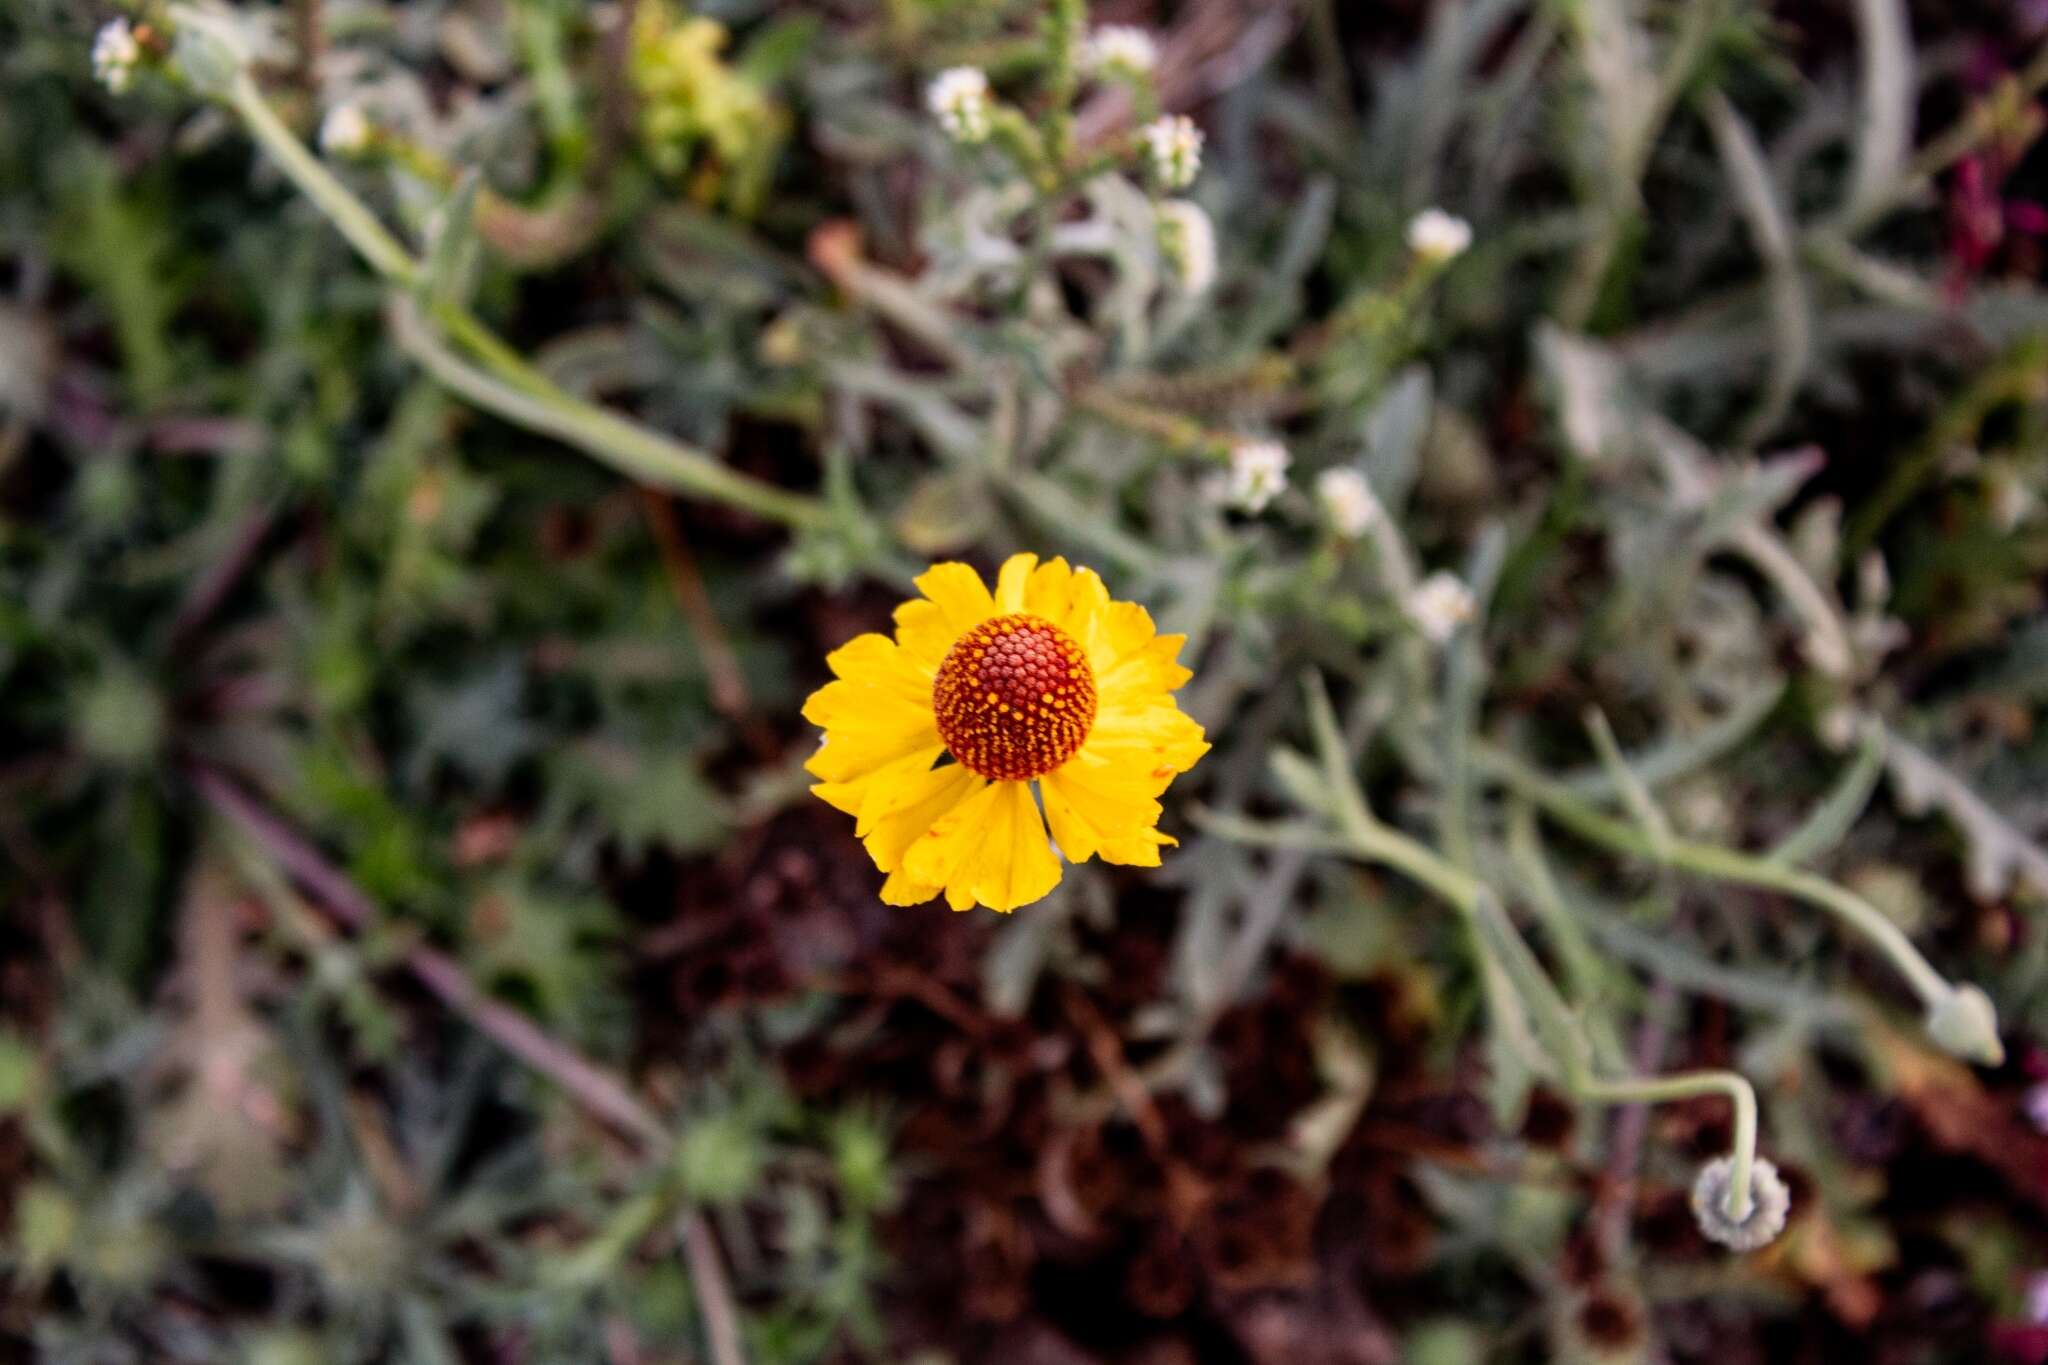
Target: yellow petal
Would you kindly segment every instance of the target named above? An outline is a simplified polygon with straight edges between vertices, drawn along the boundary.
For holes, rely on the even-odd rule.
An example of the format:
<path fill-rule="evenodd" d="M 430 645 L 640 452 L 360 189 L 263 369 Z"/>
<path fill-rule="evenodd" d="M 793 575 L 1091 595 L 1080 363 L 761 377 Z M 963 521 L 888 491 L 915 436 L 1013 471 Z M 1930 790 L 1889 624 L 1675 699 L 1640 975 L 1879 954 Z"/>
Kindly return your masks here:
<path fill-rule="evenodd" d="M 1156 825 L 1162 811 L 1151 782 L 1135 780 L 1117 764 L 1083 747 L 1082 752 L 1059 769 L 1039 779 L 1047 818 L 1060 849 L 1071 862 L 1080 863 L 1100 853 L 1108 861 L 1129 862 L 1131 858 L 1113 856 L 1128 850 Z"/>
<path fill-rule="evenodd" d="M 1159 696 L 1140 706 L 1124 701 L 1101 708 L 1084 750 L 1149 774 L 1158 783 L 1156 790 L 1162 790 L 1172 775 L 1189 770 L 1210 749 L 1201 726 L 1175 706 L 1170 698 Z"/>
<path fill-rule="evenodd" d="M 877 867 L 886 872 L 897 870 L 908 847 L 931 828 L 942 816 L 981 789 L 985 781 L 957 763 L 933 769 L 898 782 L 885 796 L 878 790 L 861 812 L 860 832 Z"/>
<path fill-rule="evenodd" d="M 1177 662 L 1177 656 L 1186 636 L 1176 634 L 1154 636 L 1120 655 L 1113 664 L 1097 668 L 1098 698 L 1107 703 L 1172 692 L 1187 682 L 1193 674 Z"/>
<path fill-rule="evenodd" d="M 1001 567 L 994 596 L 996 613 L 1004 615 L 1015 614 L 1025 610 L 1027 586 L 1037 559 L 1036 554 L 1021 553 L 1010 556 Z"/>
<path fill-rule="evenodd" d="M 932 719 L 928 713 L 913 720 L 868 728 L 850 727 L 832 729 L 804 766 L 807 772 L 827 783 L 847 783 L 867 776 L 916 752 L 944 747 Z"/>
<path fill-rule="evenodd" d="M 887 636 L 876 633 L 868 633 L 857 637 L 827 656 L 827 665 L 836 677 L 847 682 L 874 686 L 914 704 L 929 705 L 934 670 L 924 665 Z"/>
<path fill-rule="evenodd" d="M 1008 912 L 1041 899 L 1061 880 L 1061 869 L 1027 782 L 999 782 L 987 829 L 980 844 L 947 890 L 952 902 L 956 885 L 963 882 L 974 899 L 998 912 Z"/>
<path fill-rule="evenodd" d="M 925 903 L 940 893 L 940 887 L 915 882 L 899 871 L 888 876 L 880 892 L 880 899 L 886 904 L 893 906 L 910 906 Z"/>
<path fill-rule="evenodd" d="M 902 603 L 894 612 L 896 638 L 903 652 L 917 667 L 934 675 L 961 633 L 955 629 L 948 614 L 934 603 L 921 598 Z"/>
<path fill-rule="evenodd" d="M 944 886 L 949 904 L 961 910 L 977 902 L 1005 912 L 1040 898 L 1059 882 L 1060 870 L 1026 783 L 998 781 L 979 790 L 942 816 L 905 851 L 900 870 L 905 877 L 920 884 Z"/>
<path fill-rule="evenodd" d="M 925 745 L 842 779 L 823 781 L 812 786 L 811 791 L 832 806 L 857 818 L 856 835 L 864 834 L 871 819 L 885 813 L 895 805 L 877 806 L 877 815 L 871 818 L 867 811 L 881 799 L 886 802 L 890 794 L 929 770 L 943 749 L 941 745 Z"/>
<path fill-rule="evenodd" d="M 935 564 L 924 574 L 916 578 L 915 583 L 924 596 L 943 612 L 955 638 L 996 614 L 993 598 L 978 573 L 968 564 L 957 562 Z"/>
<path fill-rule="evenodd" d="M 928 749 L 915 752 L 879 771 L 866 780 L 864 797 L 857 813 L 856 836 L 864 839 L 882 822 L 924 802 L 938 785 L 936 778 L 939 771 L 932 766 L 943 750 Z M 885 871 L 891 864 L 881 865 Z"/>
<path fill-rule="evenodd" d="M 1063 558 L 1056 557 L 1037 566 L 1031 573 L 1025 587 L 1022 610 L 1046 620 L 1065 631 L 1070 613 L 1071 595 L 1074 572 Z"/>
<path fill-rule="evenodd" d="M 996 798 L 1001 782 L 982 788 L 937 819 L 925 833 L 915 839 L 904 852 L 900 867 L 905 874 L 921 883 L 946 886 L 953 882 L 956 873 L 975 849 Z"/>
<path fill-rule="evenodd" d="M 1105 862 L 1121 865 L 1148 867 L 1161 866 L 1160 847 L 1177 845 L 1177 840 L 1163 834 L 1155 828 L 1145 828 L 1127 837 L 1105 843 L 1099 853 Z"/>
<path fill-rule="evenodd" d="M 1120 601 L 1109 601 L 1100 605 L 1093 614 L 1087 637 L 1078 637 L 1086 650 L 1100 685 L 1128 655 L 1143 649 L 1153 641 L 1157 632 L 1148 611 L 1138 604 Z"/>
<path fill-rule="evenodd" d="M 813 724 L 828 731 L 843 728 L 874 730 L 912 726 L 920 717 L 930 717 L 932 704 L 928 693 L 922 701 L 914 701 L 871 683 L 840 679 L 823 685 L 807 699 L 802 714 Z"/>

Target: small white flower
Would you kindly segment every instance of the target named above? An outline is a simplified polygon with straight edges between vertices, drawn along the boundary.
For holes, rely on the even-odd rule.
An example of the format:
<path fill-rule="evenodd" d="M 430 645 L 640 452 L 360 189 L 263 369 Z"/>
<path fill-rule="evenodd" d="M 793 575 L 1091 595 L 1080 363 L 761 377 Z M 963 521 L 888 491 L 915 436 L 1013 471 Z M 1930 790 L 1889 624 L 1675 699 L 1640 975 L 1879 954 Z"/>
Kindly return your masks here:
<path fill-rule="evenodd" d="M 1139 132 L 1145 144 L 1154 176 L 1165 189 L 1178 190 L 1190 185 L 1199 173 L 1204 136 L 1189 117 L 1169 114 L 1147 124 Z"/>
<path fill-rule="evenodd" d="M 1863 720 L 1855 708 L 1845 703 L 1836 703 L 1825 709 L 1818 718 L 1817 733 L 1823 744 L 1836 753 L 1846 752 L 1855 742 Z"/>
<path fill-rule="evenodd" d="M 331 156 L 346 158 L 360 157 L 369 150 L 375 132 L 370 121 L 360 106 L 352 102 L 338 105 L 328 111 L 320 125 L 319 140 L 322 150 Z"/>
<path fill-rule="evenodd" d="M 97 33 L 91 51 L 91 58 L 95 76 L 107 89 L 116 94 L 124 93 L 131 85 L 143 55 L 142 49 L 128 20 L 119 17 L 104 24 Z"/>
<path fill-rule="evenodd" d="M 1410 592 L 1404 605 L 1407 615 L 1424 635 L 1435 644 L 1444 644 L 1464 625 L 1470 622 L 1476 614 L 1476 603 L 1471 592 L 1461 580 L 1446 570 L 1432 574 Z"/>
<path fill-rule="evenodd" d="M 1363 473 L 1351 468 L 1333 468 L 1320 473 L 1316 485 L 1316 494 L 1332 527 L 1342 538 L 1357 539 L 1385 514 Z"/>
<path fill-rule="evenodd" d="M 1790 1191 L 1774 1164 L 1761 1157 L 1755 1158 L 1752 1165 L 1751 1204 L 1747 1217 L 1738 1220 L 1729 1214 L 1728 1203 L 1734 1157 L 1725 1155 L 1704 1165 L 1691 1189 L 1691 1207 L 1702 1232 L 1709 1240 L 1742 1252 L 1758 1249 L 1774 1240 L 1785 1227 L 1791 1207 Z"/>
<path fill-rule="evenodd" d="M 1170 199 L 1159 203 L 1157 211 L 1157 229 L 1161 251 L 1179 288 L 1187 294 L 1198 295 L 1207 291 L 1215 281 L 1217 266 L 1216 238 L 1212 221 L 1200 206 L 1186 199 Z"/>
<path fill-rule="evenodd" d="M 985 141 L 991 132 L 991 95 L 987 75 L 977 67 L 961 66 L 945 70 L 931 82 L 926 95 L 929 107 L 948 136 L 961 143 L 973 144 Z"/>
<path fill-rule="evenodd" d="M 1462 254 L 1469 248 L 1472 238 L 1472 229 L 1465 220 L 1436 208 L 1429 208 L 1415 215 L 1406 228 L 1406 244 L 1418 258 L 1431 265 L 1442 265 Z"/>
<path fill-rule="evenodd" d="M 1138 27 L 1125 25 L 1108 25 L 1095 30 L 1088 40 L 1083 55 L 1083 65 L 1092 72 L 1130 77 L 1150 73 L 1156 65 L 1158 56 L 1156 44 L 1150 34 Z"/>
<path fill-rule="evenodd" d="M 1270 440 L 1244 440 L 1232 446 L 1228 473 L 1223 485 L 1223 499 L 1227 504 L 1245 512 L 1255 514 L 1261 511 L 1287 487 L 1286 472 L 1292 457 L 1281 443 Z"/>

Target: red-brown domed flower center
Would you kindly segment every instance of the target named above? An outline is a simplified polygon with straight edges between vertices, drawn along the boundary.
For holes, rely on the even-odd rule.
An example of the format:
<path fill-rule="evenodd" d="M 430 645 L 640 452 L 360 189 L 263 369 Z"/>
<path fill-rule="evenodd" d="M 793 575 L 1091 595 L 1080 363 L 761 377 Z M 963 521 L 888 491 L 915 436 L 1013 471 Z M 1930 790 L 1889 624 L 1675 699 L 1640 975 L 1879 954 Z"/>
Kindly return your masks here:
<path fill-rule="evenodd" d="M 991 618 L 959 639 L 941 665 L 934 680 L 933 703 L 938 731 L 951 754 L 973 773 L 992 780 L 1026 780 L 1050 772 L 1070 758 L 1086 739 L 1096 714 L 1097 701 L 1094 675 L 1080 646 L 1061 629 L 1035 615 L 1013 614 Z"/>

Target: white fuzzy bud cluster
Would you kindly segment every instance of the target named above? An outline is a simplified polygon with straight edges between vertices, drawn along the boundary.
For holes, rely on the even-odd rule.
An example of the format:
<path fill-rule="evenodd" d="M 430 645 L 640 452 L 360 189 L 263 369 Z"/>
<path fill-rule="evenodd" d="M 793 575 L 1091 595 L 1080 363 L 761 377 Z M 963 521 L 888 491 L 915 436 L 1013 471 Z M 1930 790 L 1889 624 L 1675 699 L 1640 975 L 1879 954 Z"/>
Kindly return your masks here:
<path fill-rule="evenodd" d="M 1477 605 L 1469 588 L 1456 576 L 1446 571 L 1437 571 L 1411 590 L 1404 604 L 1406 614 L 1427 639 L 1438 645 L 1445 644 L 1476 615 Z"/>
<path fill-rule="evenodd" d="M 1292 459 L 1285 446 L 1275 440 L 1251 439 L 1237 442 L 1230 451 L 1229 467 L 1216 491 L 1219 498 L 1226 505 L 1250 514 L 1260 513 L 1288 486 L 1287 471 Z"/>
<path fill-rule="evenodd" d="M 131 87 L 143 57 L 143 50 L 129 21 L 123 17 L 105 23 L 96 34 L 91 51 L 91 60 L 95 78 L 110 91 L 116 94 L 124 93 Z"/>
<path fill-rule="evenodd" d="M 328 111 L 322 121 L 319 132 L 319 145 L 327 155 L 340 158 L 359 158 L 369 151 L 376 131 L 360 105 L 352 102 L 338 105 Z"/>
<path fill-rule="evenodd" d="M 1430 265 L 1441 266 L 1461 255 L 1469 248 L 1472 240 L 1472 229 L 1464 219 L 1433 207 L 1416 214 L 1406 227 L 1406 241 L 1409 248 L 1418 259 Z"/>
<path fill-rule="evenodd" d="M 1358 539 L 1386 514 L 1363 474 L 1352 468 L 1332 468 L 1319 475 L 1316 485 L 1317 498 L 1333 530 L 1343 539 Z"/>
<path fill-rule="evenodd" d="M 942 71 L 930 84 L 927 91 L 928 106 L 947 135 L 962 144 L 977 144 L 987 140 L 991 131 L 992 101 L 989 82 L 985 73 L 976 67 L 962 66 Z"/>
<path fill-rule="evenodd" d="M 1188 117 L 1181 115 L 1166 115 L 1147 124 L 1139 131 L 1153 175 L 1162 187 L 1168 190 L 1180 190 L 1190 185 L 1199 174 L 1204 135 Z"/>
<path fill-rule="evenodd" d="M 1083 66 L 1092 73 L 1130 78 L 1141 77 L 1153 71 L 1158 61 L 1157 45 L 1149 33 L 1142 28 L 1126 25 L 1108 25 L 1095 30 L 1088 39 L 1083 52 Z"/>

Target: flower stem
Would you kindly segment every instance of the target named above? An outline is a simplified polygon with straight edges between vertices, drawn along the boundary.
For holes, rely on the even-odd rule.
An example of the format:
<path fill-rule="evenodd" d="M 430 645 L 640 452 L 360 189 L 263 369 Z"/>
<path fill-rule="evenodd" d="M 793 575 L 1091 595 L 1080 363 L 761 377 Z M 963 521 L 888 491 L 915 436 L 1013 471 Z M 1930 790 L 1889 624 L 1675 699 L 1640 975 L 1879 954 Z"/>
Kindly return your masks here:
<path fill-rule="evenodd" d="M 424 323 L 419 306 L 407 298 L 396 301 L 390 312 L 400 345 L 442 383 L 471 402 L 511 422 L 560 439 L 636 481 L 675 492 L 721 502 L 792 527 L 816 527 L 832 519 L 824 502 L 734 471 L 704 452 L 563 391 L 466 309 L 451 300 L 434 300 L 428 308 L 439 329 L 474 357 L 473 362 L 442 343 Z M 226 100 L 261 147 L 370 266 L 393 285 L 410 292 L 422 283 L 423 266 L 352 192 L 317 159 L 284 124 L 245 71 L 226 88 Z"/>
<path fill-rule="evenodd" d="M 1594 843 L 1653 862 L 1719 880 L 1781 892 L 1828 911 L 1879 949 L 1890 960 L 1929 1009 L 1952 996 L 1954 989 L 1928 962 L 1897 925 L 1864 899 L 1823 877 L 1723 847 L 1680 839 L 1660 840 L 1626 822 L 1609 817 L 1572 791 L 1541 775 L 1511 755 L 1490 747 L 1474 746 L 1475 763 L 1498 782 L 1534 803 L 1560 824 Z"/>
<path fill-rule="evenodd" d="M 1747 1079 L 1731 1071 L 1702 1071 L 1651 1077 L 1603 1077 L 1596 1073 L 1580 1022 L 1491 889 L 1482 881 L 1415 839 L 1380 822 L 1368 809 L 1349 766 L 1332 708 L 1318 680 L 1307 687 L 1308 711 L 1328 789 L 1331 811 L 1355 858 L 1398 870 L 1461 912 L 1473 927 L 1484 959 L 1497 968 L 1523 1009 L 1566 1090 L 1580 1102 L 1600 1104 L 1659 1103 L 1713 1094 L 1727 1095 L 1734 1108 L 1734 1128 L 1727 1213 L 1739 1223 L 1751 1212 L 1758 1125 L 1755 1092 Z"/>
<path fill-rule="evenodd" d="M 410 286 L 416 282 L 420 266 L 405 248 L 347 188 L 324 166 L 282 122 L 247 72 L 239 73 L 226 92 L 229 105 L 242 119 L 251 135 L 293 182 L 377 272 L 395 284 Z"/>

